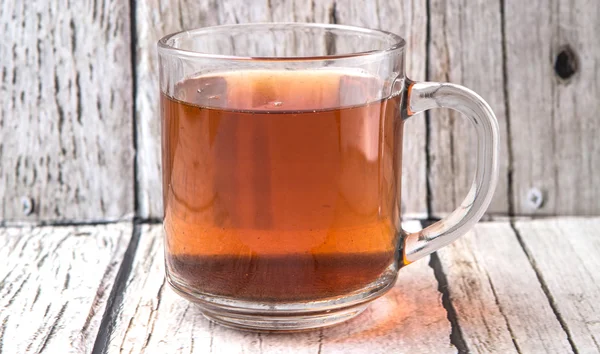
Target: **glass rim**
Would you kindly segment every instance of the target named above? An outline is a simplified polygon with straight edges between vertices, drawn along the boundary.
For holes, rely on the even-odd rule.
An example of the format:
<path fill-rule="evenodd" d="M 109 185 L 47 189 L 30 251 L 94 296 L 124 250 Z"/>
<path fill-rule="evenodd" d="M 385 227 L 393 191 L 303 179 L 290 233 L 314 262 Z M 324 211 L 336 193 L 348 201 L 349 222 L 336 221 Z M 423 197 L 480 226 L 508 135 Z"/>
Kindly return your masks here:
<path fill-rule="evenodd" d="M 325 61 L 333 60 L 384 56 L 394 52 L 403 50 L 407 42 L 401 37 L 391 32 L 355 26 L 335 24 L 291 22 L 254 22 L 252 23 L 231 24 L 203 27 L 175 32 L 162 37 L 157 43 L 158 50 L 159 54 L 164 54 L 192 59 L 209 59 L 235 61 Z M 185 36 L 190 37 L 209 33 L 215 31 L 221 31 L 234 28 L 238 29 L 242 27 L 253 28 L 262 28 L 272 26 L 326 29 L 333 29 L 343 31 L 349 33 L 353 32 L 367 34 L 392 39 L 392 44 L 382 49 L 377 49 L 343 54 L 312 56 L 275 56 L 271 57 L 255 56 L 240 56 L 198 52 L 192 50 L 177 48 L 167 42 L 173 38 Z"/>

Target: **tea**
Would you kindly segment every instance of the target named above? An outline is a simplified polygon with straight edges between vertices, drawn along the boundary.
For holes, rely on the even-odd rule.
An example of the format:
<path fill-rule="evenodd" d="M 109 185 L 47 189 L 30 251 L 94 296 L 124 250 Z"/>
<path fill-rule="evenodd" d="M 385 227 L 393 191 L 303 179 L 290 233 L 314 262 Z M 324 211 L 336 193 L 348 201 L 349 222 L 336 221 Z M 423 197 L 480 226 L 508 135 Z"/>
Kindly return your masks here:
<path fill-rule="evenodd" d="M 258 71 L 229 72 L 191 78 L 176 84 L 174 97 L 162 95 L 164 225 L 166 232 L 166 259 L 171 281 L 194 292 L 240 299 L 280 302 L 324 299 L 359 291 L 397 267 L 397 249 L 399 233 L 399 195 L 402 135 L 399 95 L 378 101 L 384 86 L 378 79 L 356 72 L 343 72 L 334 70 L 274 71 Z"/>

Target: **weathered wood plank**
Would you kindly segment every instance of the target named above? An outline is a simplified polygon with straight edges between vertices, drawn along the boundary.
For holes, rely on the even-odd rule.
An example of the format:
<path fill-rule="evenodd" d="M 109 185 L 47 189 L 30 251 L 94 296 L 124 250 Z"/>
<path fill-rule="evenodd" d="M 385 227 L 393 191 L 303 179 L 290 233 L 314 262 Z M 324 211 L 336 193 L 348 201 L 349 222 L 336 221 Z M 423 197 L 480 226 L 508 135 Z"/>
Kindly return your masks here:
<path fill-rule="evenodd" d="M 141 353 L 152 352 L 233 353 L 250 352 L 273 353 L 340 353 L 357 352 L 388 353 L 436 353 L 453 351 L 449 343 L 450 326 L 441 303 L 433 271 L 424 260 L 402 270 L 396 287 L 386 295 L 372 304 L 365 313 L 345 324 L 319 331 L 294 334 L 260 334 L 233 330 L 211 323 L 202 316 L 197 307 L 176 295 L 164 281 L 162 226 L 143 226 L 139 245 L 117 319 L 115 331 L 111 335 L 109 352 L 128 352 Z"/>
<path fill-rule="evenodd" d="M 426 60 L 427 15 L 426 0 L 418 0 L 414 1 L 400 0 L 387 1 L 381 0 L 372 1 L 353 0 L 336 2 L 333 14 L 337 23 L 386 30 L 400 35 L 407 41 L 406 64 L 407 76 L 412 80 L 425 80 Z M 403 154 L 402 161 L 403 168 L 402 175 L 402 212 L 408 217 L 422 218 L 427 216 L 426 161 L 426 136 L 424 116 L 418 116 L 407 121 L 404 128 Z"/>
<path fill-rule="evenodd" d="M 133 217 L 133 154 L 131 108 L 132 86 L 130 56 L 130 37 L 129 2 L 116 0 L 88 1 L 36 1 L 4 1 L 0 13 L 0 25 L 4 38 L 0 47 L 0 221 L 66 221 L 115 220 Z"/>
<path fill-rule="evenodd" d="M 379 0 L 373 4 L 376 8 L 373 13 L 365 12 L 363 1 L 341 2 L 330 0 L 304 1 L 300 0 L 269 1 L 265 0 L 252 2 L 237 0 L 218 1 L 210 0 L 195 1 L 181 0 L 176 1 L 153 0 L 137 2 L 136 14 L 137 32 L 136 54 L 137 58 L 137 86 L 136 109 L 138 160 L 139 213 L 142 218 L 162 217 L 162 204 L 160 175 L 160 127 L 158 105 L 158 79 L 155 43 L 162 36 L 179 30 L 226 23 L 271 21 L 334 22 L 386 29 L 406 36 L 409 44 L 408 72 L 414 79 L 423 79 L 425 68 L 425 31 L 426 21 L 425 0 L 412 1 L 400 0 L 386 2 Z M 404 212 L 423 216 L 426 212 L 425 161 L 425 139 L 424 120 L 418 118 L 408 122 L 405 129 L 404 178 Z"/>
<path fill-rule="evenodd" d="M 505 104 L 503 90 L 503 70 L 501 9 L 500 1 L 432 0 L 430 6 L 431 41 L 429 51 L 429 79 L 433 81 L 450 82 L 464 85 L 478 93 L 489 103 L 499 120 L 501 136 L 501 148 L 499 178 L 495 196 L 488 210 L 488 214 L 508 214 L 508 185 L 507 181 L 508 165 Z M 431 189 L 431 215 L 438 217 L 445 216 L 459 205 L 467 194 L 473 179 L 476 159 L 476 139 L 474 130 L 465 118 L 450 110 L 434 111 L 430 113 L 429 139 L 430 165 L 429 178 Z"/>
<path fill-rule="evenodd" d="M 0 352 L 11 353 L 91 353 L 106 303 L 126 248 L 132 234 L 131 224 L 110 224 L 112 225 L 71 227 L 8 228 L 0 229 L 0 324 Z"/>
<path fill-rule="evenodd" d="M 600 173 L 600 125 L 597 118 L 600 110 L 600 62 L 598 33 L 600 33 L 600 6 L 587 0 L 555 0 L 550 7 L 546 2 L 506 0 L 505 13 L 508 95 L 511 122 L 510 137 L 514 159 L 513 164 L 513 197 L 516 215 L 600 215 Z M 560 61 L 560 70 L 567 79 L 562 79 L 555 73 L 554 68 L 557 58 L 567 44 L 577 58 L 575 65 L 568 60 Z M 569 69 L 573 66 L 577 67 L 573 76 L 569 77 Z M 536 199 L 536 190 L 540 192 L 543 200 Z"/>
<path fill-rule="evenodd" d="M 268 1 L 249 2 L 237 0 L 216 1 L 212 0 L 193 1 L 181 0 L 174 1 L 158 0 L 137 2 L 136 14 L 137 32 L 136 54 L 137 58 L 136 97 L 136 117 L 137 127 L 139 210 L 140 216 L 144 218 L 162 217 L 160 141 L 160 114 L 158 108 L 159 93 L 157 56 L 155 47 L 158 40 L 164 35 L 181 30 L 214 25 L 242 22 L 291 21 L 326 21 L 327 11 L 322 11 L 321 1 L 315 3 L 315 9 L 311 8 L 310 2 L 300 1 L 276 1 L 270 9 Z"/>
<path fill-rule="evenodd" d="M 165 280 L 164 273 L 163 242 L 162 225 L 144 225 L 141 229 L 141 236 L 123 298 L 123 302 L 119 308 L 115 330 L 110 334 L 108 353 L 127 353 L 160 352 L 174 352 L 178 353 L 187 352 L 206 353 L 206 348 L 210 348 L 211 332 L 208 323 L 192 304 L 180 298 L 171 291 Z"/>
<path fill-rule="evenodd" d="M 546 296 L 528 260 L 508 222 L 490 222 L 477 224 L 475 229 L 452 244 L 438 252 L 443 270 L 447 279 L 450 299 L 456 312 L 457 320 L 467 350 L 474 353 L 572 353 L 567 336 L 554 314 Z"/>
<path fill-rule="evenodd" d="M 567 331 L 573 344 L 579 353 L 600 353 L 600 272 L 600 256 L 600 218 L 563 218 L 528 221 L 518 221 L 515 225 L 526 251 L 530 258 L 548 293 L 554 308 Z"/>

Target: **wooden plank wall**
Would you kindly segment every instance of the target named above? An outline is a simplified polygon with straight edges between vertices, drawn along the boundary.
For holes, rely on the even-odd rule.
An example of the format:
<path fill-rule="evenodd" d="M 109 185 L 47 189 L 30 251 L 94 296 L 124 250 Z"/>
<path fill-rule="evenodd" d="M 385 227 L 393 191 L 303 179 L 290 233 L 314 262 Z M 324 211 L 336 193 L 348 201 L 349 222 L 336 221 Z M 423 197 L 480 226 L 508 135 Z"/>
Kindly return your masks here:
<path fill-rule="evenodd" d="M 511 121 L 510 136 L 512 161 L 513 201 L 515 213 L 538 215 L 597 215 L 600 211 L 600 172 L 600 119 L 600 38 L 600 5 L 586 0 L 573 0 L 551 1 L 549 6 L 542 6 L 536 2 L 506 1 L 505 12 L 506 72 L 509 114 Z M 542 193 L 543 201 L 541 206 L 531 200 L 532 192 L 537 190 Z"/>
<path fill-rule="evenodd" d="M 139 213 L 142 218 L 159 218 L 162 213 L 160 182 L 160 147 L 157 143 L 159 137 L 157 56 L 155 46 L 156 41 L 165 34 L 195 27 L 243 22 L 284 21 L 338 23 L 385 29 L 400 34 L 409 39 L 408 73 L 417 80 L 423 80 L 425 75 L 426 6 L 424 0 L 413 1 L 367 2 L 356 0 L 337 3 L 331 0 L 319 0 L 311 2 L 299 0 L 263 1 L 251 2 L 239 0 L 212 1 L 152 0 L 137 3 L 136 16 L 138 38 L 136 49 L 137 66 L 136 93 L 137 112 Z M 411 139 L 406 139 L 404 163 L 406 167 L 404 177 L 404 211 L 423 217 L 427 215 L 425 173 L 425 120 L 417 118 L 407 124 L 406 133 Z"/>
<path fill-rule="evenodd" d="M 499 120 L 501 137 L 500 177 L 495 196 L 488 210 L 489 214 L 506 214 L 508 210 L 508 189 L 507 174 L 508 162 L 504 86 L 502 60 L 502 24 L 500 0 L 431 0 L 430 9 L 429 80 L 462 84 L 477 92 L 489 103 Z M 430 212 L 433 217 L 444 216 L 460 204 L 468 191 L 473 177 L 475 162 L 476 141 L 471 123 L 451 110 L 437 110 L 430 113 L 429 132 L 429 177 L 431 196 Z"/>
<path fill-rule="evenodd" d="M 388 30 L 401 34 L 409 41 L 408 72 L 413 79 L 450 81 L 469 86 L 488 100 L 500 119 L 502 154 L 498 189 L 489 213 L 495 215 L 599 215 L 600 177 L 600 122 L 597 118 L 600 108 L 600 7 L 587 0 L 555 0 L 545 3 L 510 0 L 392 0 L 388 1 L 284 0 L 259 1 L 225 0 L 150 0 L 146 1 L 100 0 L 93 2 L 48 1 L 36 0 L 4 2 L 0 16 L 0 27 L 6 35 L 0 50 L 0 224 L 20 222 L 47 223 L 91 222 L 130 219 L 155 220 L 161 218 L 158 97 L 155 43 L 162 35 L 182 29 L 219 24 L 254 21 L 307 21 L 352 24 Z M 468 124 L 451 112 L 440 111 L 412 118 L 406 128 L 403 191 L 404 213 L 415 217 L 444 216 L 458 204 L 469 187 L 473 170 L 474 142 Z"/>
<path fill-rule="evenodd" d="M 0 10 L 0 28 L 4 38 L 0 44 L 0 222 L 26 221 L 31 222 L 85 222 L 117 220 L 132 217 L 134 212 L 133 174 L 134 160 L 132 102 L 132 83 L 129 2 L 120 0 L 108 0 L 88 2 L 60 0 L 51 1 L 37 0 L 33 1 L 3 1 Z"/>

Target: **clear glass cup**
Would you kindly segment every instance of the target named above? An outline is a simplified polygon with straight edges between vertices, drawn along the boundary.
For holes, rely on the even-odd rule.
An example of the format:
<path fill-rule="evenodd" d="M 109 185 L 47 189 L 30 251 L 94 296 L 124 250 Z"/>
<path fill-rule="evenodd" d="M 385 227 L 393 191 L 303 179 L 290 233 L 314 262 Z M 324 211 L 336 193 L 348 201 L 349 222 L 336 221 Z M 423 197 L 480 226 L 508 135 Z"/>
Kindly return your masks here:
<path fill-rule="evenodd" d="M 496 118 L 487 103 L 473 91 L 454 84 L 412 81 L 405 76 L 405 41 L 393 33 L 339 25 L 284 23 L 265 23 L 219 26 L 180 32 L 163 37 L 158 44 L 160 73 L 166 270 L 168 282 L 177 293 L 199 304 L 204 314 L 214 321 L 234 327 L 261 330 L 300 330 L 331 325 L 354 317 L 393 286 L 399 269 L 455 240 L 479 220 L 489 204 L 497 181 L 498 129 Z M 477 167 L 472 187 L 461 205 L 447 217 L 417 233 L 405 233 L 400 226 L 401 155 L 404 121 L 419 112 L 440 107 L 458 110 L 473 123 L 477 136 Z"/>

